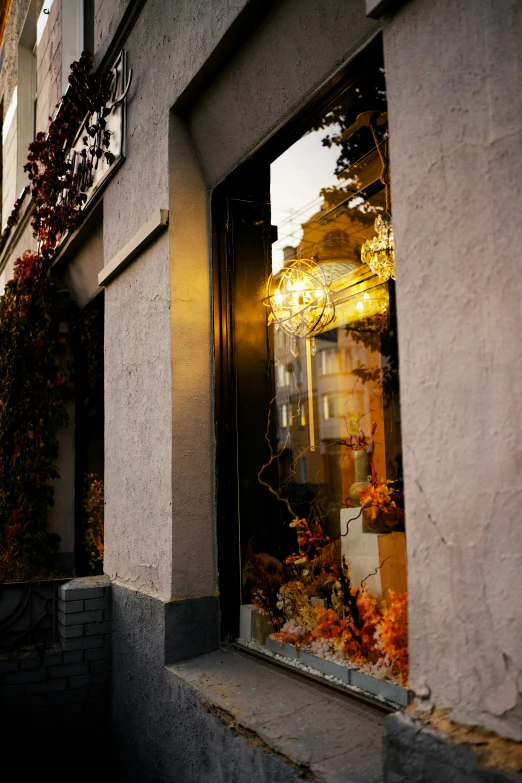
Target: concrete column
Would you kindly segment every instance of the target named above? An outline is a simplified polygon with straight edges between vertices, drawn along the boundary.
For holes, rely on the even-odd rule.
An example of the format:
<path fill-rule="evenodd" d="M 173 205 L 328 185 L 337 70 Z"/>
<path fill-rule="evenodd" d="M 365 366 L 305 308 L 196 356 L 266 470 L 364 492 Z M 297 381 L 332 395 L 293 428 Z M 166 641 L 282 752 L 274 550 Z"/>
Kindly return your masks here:
<path fill-rule="evenodd" d="M 209 195 L 193 145 L 184 122 L 171 113 L 169 125 L 170 201 L 171 209 L 169 230 L 170 258 L 172 380 L 172 476 L 173 508 L 172 596 L 176 599 L 217 595 L 216 548 L 215 536 L 213 399 L 211 301 L 211 271 L 209 263 Z"/>
<path fill-rule="evenodd" d="M 167 241 L 164 234 L 105 289 L 105 548 L 104 569 L 112 580 L 168 601 L 171 596 L 172 550 L 171 437 L 172 430 L 169 315 L 169 278 Z M 113 256 L 106 253 L 105 257 L 109 262 Z M 104 244 L 108 240 L 104 229 Z"/>
<path fill-rule="evenodd" d="M 522 180 L 522 4 L 505 0 L 416 0 L 403 5 L 383 23 L 391 139 L 392 206 L 396 240 L 398 307 L 410 602 L 411 686 L 429 703 L 449 709 L 454 720 L 481 725 L 513 739 L 522 740 L 522 579 L 522 560 L 520 467 L 522 463 L 522 343 L 518 329 L 522 314 L 522 278 L 520 268 L 520 184 Z"/>

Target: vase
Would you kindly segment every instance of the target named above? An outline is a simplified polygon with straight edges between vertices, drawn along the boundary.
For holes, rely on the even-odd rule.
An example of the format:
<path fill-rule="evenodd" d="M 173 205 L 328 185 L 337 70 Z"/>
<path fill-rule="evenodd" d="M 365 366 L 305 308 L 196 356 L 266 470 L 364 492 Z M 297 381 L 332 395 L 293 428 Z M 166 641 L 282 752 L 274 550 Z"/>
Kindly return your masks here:
<path fill-rule="evenodd" d="M 370 476 L 370 471 L 368 455 L 366 450 L 354 451 L 355 482 L 350 486 L 349 493 L 350 500 L 355 507 L 359 507 L 361 504 L 361 499 L 360 490 L 366 490 L 371 477 Z"/>
<path fill-rule="evenodd" d="M 391 532 L 399 523 L 401 518 L 400 513 L 397 508 L 391 507 L 384 509 L 377 509 L 369 507 L 363 509 L 363 523 L 369 532 L 382 534 Z M 375 518 L 372 517 L 372 512 L 375 512 Z"/>

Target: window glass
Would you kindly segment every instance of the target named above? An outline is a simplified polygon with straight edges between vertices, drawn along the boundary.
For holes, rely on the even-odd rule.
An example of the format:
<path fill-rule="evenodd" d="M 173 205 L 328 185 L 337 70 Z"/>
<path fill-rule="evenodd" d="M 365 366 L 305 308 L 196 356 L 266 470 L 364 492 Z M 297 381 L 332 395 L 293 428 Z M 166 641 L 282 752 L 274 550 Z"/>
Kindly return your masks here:
<path fill-rule="evenodd" d="M 407 601 L 399 394 L 394 279 L 377 276 L 363 260 L 363 245 L 377 234 L 376 219 L 389 212 L 383 167 L 387 154 L 386 94 L 383 69 L 378 66 L 360 76 L 304 135 L 270 165 L 271 223 L 277 227 L 277 240 L 271 244 L 271 277 L 266 286 L 265 298 L 250 302 L 260 318 L 266 317 L 266 343 L 273 390 L 265 410 L 253 406 L 250 415 L 266 421 L 266 437 L 247 440 L 258 474 L 239 459 L 240 484 L 251 486 L 256 480 L 273 504 L 256 527 L 250 523 L 253 513 L 246 493 L 240 496 L 243 603 L 241 610 L 240 643 L 332 677 L 346 685 L 358 685 L 382 697 L 400 701 L 407 678 Z"/>

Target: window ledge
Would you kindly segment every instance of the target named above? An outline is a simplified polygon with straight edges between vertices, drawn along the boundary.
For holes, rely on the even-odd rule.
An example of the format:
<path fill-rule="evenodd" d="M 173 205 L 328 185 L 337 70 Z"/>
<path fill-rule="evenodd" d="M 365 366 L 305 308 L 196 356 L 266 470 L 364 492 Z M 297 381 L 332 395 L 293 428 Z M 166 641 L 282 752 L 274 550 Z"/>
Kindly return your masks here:
<path fill-rule="evenodd" d="M 303 774 L 325 783 L 339 783 L 346 780 L 355 783 L 376 783 L 382 780 L 381 750 L 384 731 L 385 714 L 377 709 L 346 697 L 337 696 L 321 686 L 305 682 L 270 665 L 231 650 L 221 650 L 166 667 L 168 674 L 193 692 L 214 712 L 239 733 L 243 734 L 247 742 L 271 751 Z"/>

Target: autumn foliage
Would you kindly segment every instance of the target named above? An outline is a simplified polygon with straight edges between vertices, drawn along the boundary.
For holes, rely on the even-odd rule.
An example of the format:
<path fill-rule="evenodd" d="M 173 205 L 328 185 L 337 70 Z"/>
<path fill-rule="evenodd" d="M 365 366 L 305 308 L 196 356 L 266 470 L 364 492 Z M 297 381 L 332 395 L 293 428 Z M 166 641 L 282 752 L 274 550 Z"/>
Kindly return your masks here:
<path fill-rule="evenodd" d="M 378 600 L 363 588 L 351 588 L 351 594 L 355 600 L 356 611 L 347 606 L 340 611 L 320 605 L 312 606 L 301 589 L 300 601 L 290 605 L 284 598 L 290 591 L 296 596 L 295 582 L 282 587 L 280 604 L 286 617 L 286 621 L 275 635 L 279 642 L 307 648 L 319 655 L 360 667 L 373 664 L 384 673 L 390 674 L 404 684 L 408 682 L 408 647 L 407 594 L 396 595 L 391 594 L 384 600 Z"/>
<path fill-rule="evenodd" d="M 68 338 L 74 330 L 78 316 L 67 295 L 63 297 L 51 276 L 51 264 L 61 238 L 80 223 L 90 176 L 77 183 L 69 156 L 70 147 L 84 118 L 88 120 L 81 154 L 90 172 L 102 156 L 110 163 L 113 156 L 108 150 L 110 140 L 105 121 L 107 110 L 103 108 L 110 96 L 111 74 L 91 74 L 92 56 L 84 52 L 79 62 L 71 66 L 70 87 L 46 133 L 39 133 L 29 148 L 28 161 L 25 167 L 30 183 L 7 221 L 7 231 L 0 242 L 0 247 L 18 220 L 23 197 L 30 191 L 34 207 L 31 222 L 37 245 L 37 252 L 27 252 L 16 261 L 13 275 L 0 302 L 0 581 L 45 577 L 52 554 L 57 550 L 58 538 L 47 531 L 47 513 L 54 500 L 53 482 L 59 478 L 57 429 L 67 425 L 66 403 L 71 395 L 73 377 L 68 353 Z"/>
<path fill-rule="evenodd" d="M 7 285 L 5 295 L 0 301 L 0 580 L 19 578 L 20 570 L 25 578 L 36 572 L 43 573 L 47 559 L 56 550 L 58 539 L 46 531 L 47 508 L 53 504 L 53 481 L 59 477 L 56 462 L 58 454 L 57 429 L 67 424 L 66 402 L 71 393 L 65 353 L 71 305 L 62 297 L 47 272 L 40 256 L 27 252 L 16 264 L 13 278 Z"/>
<path fill-rule="evenodd" d="M 244 570 L 244 587 L 250 593 L 252 602 L 273 619 L 276 639 L 282 644 L 290 644 L 310 650 L 317 655 L 358 667 L 373 667 L 372 672 L 380 676 L 391 676 L 403 684 L 408 682 L 408 645 L 407 594 L 397 595 L 391 592 L 379 597 L 374 596 L 363 586 L 352 586 L 350 565 L 341 555 L 340 541 L 329 542 L 318 519 L 299 519 L 290 524 L 296 529 L 299 552 L 286 558 L 284 564 L 266 553 L 255 555 L 250 542 Z"/>
<path fill-rule="evenodd" d="M 408 653 L 408 606 L 407 593 L 396 594 L 390 593 L 387 604 L 383 607 L 380 627 L 382 648 L 387 656 L 391 667 L 397 674 L 403 684 L 407 683 L 409 662 Z"/>
<path fill-rule="evenodd" d="M 104 544 L 104 486 L 102 478 L 95 474 L 89 474 L 85 477 L 84 512 L 84 543 L 88 556 L 89 567 L 92 573 L 100 572 L 103 564 Z"/>

